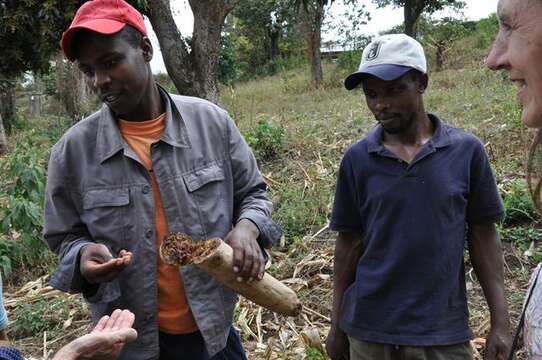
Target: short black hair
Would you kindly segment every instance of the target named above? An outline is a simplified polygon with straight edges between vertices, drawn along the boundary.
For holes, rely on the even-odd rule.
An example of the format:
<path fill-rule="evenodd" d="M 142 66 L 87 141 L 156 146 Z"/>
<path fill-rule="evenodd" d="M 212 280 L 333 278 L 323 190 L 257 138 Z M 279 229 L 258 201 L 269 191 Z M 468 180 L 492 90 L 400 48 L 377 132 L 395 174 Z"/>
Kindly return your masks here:
<path fill-rule="evenodd" d="M 116 33 L 109 36 L 121 36 L 125 41 L 133 47 L 136 48 L 140 46 L 143 40 L 144 35 L 138 30 L 134 27 L 128 24 L 126 24 L 122 30 Z M 85 44 L 85 37 L 97 33 L 90 30 L 85 29 L 81 29 L 73 34 L 73 37 L 71 41 L 74 57 L 77 58 L 78 54 L 78 44 Z M 109 35 L 101 35 L 103 36 L 107 36 Z"/>

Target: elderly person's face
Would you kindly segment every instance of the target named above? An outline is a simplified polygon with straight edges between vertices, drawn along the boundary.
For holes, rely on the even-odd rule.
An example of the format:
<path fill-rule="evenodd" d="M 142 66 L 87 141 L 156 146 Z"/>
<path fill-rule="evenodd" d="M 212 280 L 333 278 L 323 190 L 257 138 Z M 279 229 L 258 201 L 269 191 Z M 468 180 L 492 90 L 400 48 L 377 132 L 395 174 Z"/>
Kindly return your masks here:
<path fill-rule="evenodd" d="M 542 0 L 500 0 L 498 5 L 499 31 L 486 62 L 489 68 L 493 70 L 503 69 L 509 71 L 511 80 L 515 81 L 519 87 L 518 96 L 523 108 L 521 121 L 529 127 L 542 128 Z"/>

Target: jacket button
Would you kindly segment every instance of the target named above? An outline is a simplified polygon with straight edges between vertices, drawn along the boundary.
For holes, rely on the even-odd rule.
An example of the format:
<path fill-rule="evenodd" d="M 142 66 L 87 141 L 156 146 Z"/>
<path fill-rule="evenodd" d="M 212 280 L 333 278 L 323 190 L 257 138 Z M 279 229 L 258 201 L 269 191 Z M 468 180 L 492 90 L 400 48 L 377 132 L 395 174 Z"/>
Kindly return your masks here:
<path fill-rule="evenodd" d="M 147 231 L 145 235 L 147 239 L 148 237 L 148 239 L 151 238 L 153 232 L 151 231 L 153 230 L 147 230 Z"/>
<path fill-rule="evenodd" d="M 147 185 L 145 185 L 142 189 L 142 193 L 144 194 L 148 194 L 150 191 L 150 187 Z"/>

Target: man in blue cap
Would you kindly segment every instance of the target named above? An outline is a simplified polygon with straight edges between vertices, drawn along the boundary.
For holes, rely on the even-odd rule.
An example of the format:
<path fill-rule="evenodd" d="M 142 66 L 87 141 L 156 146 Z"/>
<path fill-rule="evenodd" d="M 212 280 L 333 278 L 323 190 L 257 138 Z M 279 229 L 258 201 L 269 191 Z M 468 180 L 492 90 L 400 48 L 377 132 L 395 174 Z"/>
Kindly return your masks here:
<path fill-rule="evenodd" d="M 472 359 L 469 340 L 474 336 L 469 325 L 463 255 L 466 238 L 472 264 L 484 291 L 491 315 L 491 329 L 487 338 L 486 359 L 504 359 L 509 350 L 509 316 L 504 291 L 502 250 L 494 223 L 503 217 L 504 210 L 483 144 L 473 135 L 445 124 L 436 116 L 425 111 L 423 98 L 428 82 L 426 60 L 422 46 L 415 40 L 402 34 L 380 36 L 363 51 L 360 69 L 346 78 L 345 87 L 350 90 L 361 86 L 368 106 L 378 122 L 374 129 L 346 151 L 339 170 L 335 199 L 330 226 L 338 232 L 334 265 L 334 290 L 331 328 L 327 341 L 327 351 L 332 359 L 372 359 L 377 360 L 400 359 Z"/>

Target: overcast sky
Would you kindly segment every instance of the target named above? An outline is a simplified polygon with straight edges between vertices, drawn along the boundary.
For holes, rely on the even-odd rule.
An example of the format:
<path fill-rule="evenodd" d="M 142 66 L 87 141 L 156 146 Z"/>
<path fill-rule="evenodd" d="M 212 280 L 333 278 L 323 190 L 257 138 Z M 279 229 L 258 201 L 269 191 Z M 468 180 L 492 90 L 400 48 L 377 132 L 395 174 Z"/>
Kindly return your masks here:
<path fill-rule="evenodd" d="M 366 1 L 368 10 L 371 14 L 371 20 L 363 29 L 366 34 L 371 35 L 377 34 L 381 31 L 388 29 L 403 22 L 403 16 L 402 9 L 394 9 L 390 7 L 382 9 L 376 9 L 372 2 Z M 184 36 L 191 35 L 193 26 L 193 16 L 187 0 L 172 0 L 171 5 L 175 20 L 179 29 Z M 464 12 L 464 17 L 468 20 L 476 20 L 483 18 L 496 11 L 498 0 L 466 0 L 467 6 Z M 146 24 L 149 31 L 151 40 L 155 49 L 155 53 L 151 65 L 153 72 L 165 72 L 165 68 L 159 48 L 158 42 L 149 21 L 147 19 Z M 332 6 L 330 10 L 333 14 L 338 14 L 342 13 L 339 4 Z M 323 33 L 323 40 L 333 40 L 333 34 L 327 34 Z M 437 14 L 437 16 L 446 16 L 446 13 L 442 14 Z"/>

